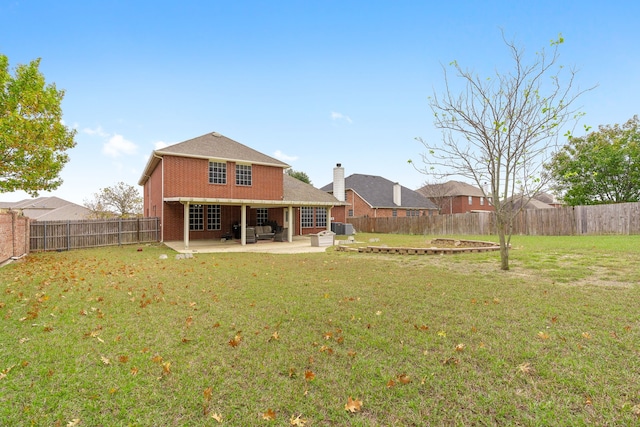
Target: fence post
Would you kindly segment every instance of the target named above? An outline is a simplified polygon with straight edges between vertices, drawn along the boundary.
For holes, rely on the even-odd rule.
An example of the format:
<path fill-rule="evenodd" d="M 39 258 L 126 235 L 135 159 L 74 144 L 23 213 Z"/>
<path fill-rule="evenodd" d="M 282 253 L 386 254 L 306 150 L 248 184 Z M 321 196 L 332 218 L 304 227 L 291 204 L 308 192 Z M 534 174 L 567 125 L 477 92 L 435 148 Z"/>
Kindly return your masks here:
<path fill-rule="evenodd" d="M 122 225 L 122 218 L 119 218 L 118 221 L 118 245 L 121 246 Z"/>
<path fill-rule="evenodd" d="M 67 220 L 67 251 L 71 250 L 70 249 L 70 220 Z"/>
<path fill-rule="evenodd" d="M 43 239 L 43 250 L 46 251 L 47 249 L 47 223 L 45 222 L 44 221 Z"/>

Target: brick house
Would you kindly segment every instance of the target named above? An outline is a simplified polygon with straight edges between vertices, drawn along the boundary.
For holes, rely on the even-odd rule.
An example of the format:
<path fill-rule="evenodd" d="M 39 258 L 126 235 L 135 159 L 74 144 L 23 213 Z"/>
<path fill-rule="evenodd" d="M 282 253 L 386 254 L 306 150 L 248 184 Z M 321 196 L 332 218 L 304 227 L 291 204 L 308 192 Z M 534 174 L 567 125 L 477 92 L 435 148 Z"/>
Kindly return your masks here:
<path fill-rule="evenodd" d="M 486 197 L 481 189 L 466 183 L 454 180 L 443 183 L 425 185 L 416 191 L 433 201 L 439 208 L 441 214 L 465 213 L 475 211 L 493 211 L 494 209 L 490 200 Z"/>
<path fill-rule="evenodd" d="M 346 206 L 338 206 L 331 211 L 335 222 L 345 222 L 350 217 L 404 217 L 434 215 L 438 214 L 438 208 L 430 200 L 418 193 L 382 177 L 373 175 L 353 174 L 344 178 L 344 168 L 338 163 L 333 172 L 333 182 L 324 186 L 320 189 L 334 195 L 336 199 L 346 202 Z"/>
<path fill-rule="evenodd" d="M 230 238 L 238 238 L 242 244 L 246 244 L 247 227 L 269 223 L 285 229 L 285 240 L 291 241 L 294 234 L 298 235 L 316 233 L 330 228 L 331 208 L 343 204 L 330 195 L 283 173 L 289 165 L 217 133 L 213 132 L 153 152 L 139 181 L 144 193 L 143 216 L 160 218 L 162 241 L 183 240 L 187 249 L 190 240 Z"/>

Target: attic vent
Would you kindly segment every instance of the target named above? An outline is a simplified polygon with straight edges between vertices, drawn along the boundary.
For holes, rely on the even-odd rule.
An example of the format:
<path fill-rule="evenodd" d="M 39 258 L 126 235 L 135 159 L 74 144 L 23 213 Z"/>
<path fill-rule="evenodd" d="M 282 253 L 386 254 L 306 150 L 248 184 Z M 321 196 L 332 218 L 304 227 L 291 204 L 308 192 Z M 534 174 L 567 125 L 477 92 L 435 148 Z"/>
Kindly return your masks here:
<path fill-rule="evenodd" d="M 213 131 L 212 136 L 217 137 L 221 137 L 222 135 L 216 132 L 214 132 Z"/>

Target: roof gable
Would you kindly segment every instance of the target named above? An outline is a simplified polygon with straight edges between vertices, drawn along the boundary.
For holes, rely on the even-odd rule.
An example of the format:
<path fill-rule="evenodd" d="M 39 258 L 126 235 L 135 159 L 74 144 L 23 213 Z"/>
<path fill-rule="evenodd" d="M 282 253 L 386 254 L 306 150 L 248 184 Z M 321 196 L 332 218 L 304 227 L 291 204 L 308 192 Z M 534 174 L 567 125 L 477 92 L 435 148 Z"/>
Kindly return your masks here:
<path fill-rule="evenodd" d="M 405 208 L 416 208 L 437 209 L 433 202 L 417 192 L 403 186 L 401 186 L 401 206 L 395 205 L 393 197 L 393 190 L 395 183 L 385 178 L 379 176 L 359 174 L 353 174 L 345 178 L 345 189 L 350 189 L 358 193 L 372 208 L 394 208 L 398 207 Z M 321 188 L 322 191 L 333 192 L 333 182 Z"/>
<path fill-rule="evenodd" d="M 153 151 L 151 156 L 139 181 L 140 186 L 144 184 L 153 170 L 160 161 L 159 157 L 166 155 L 185 157 L 211 159 L 263 165 L 276 167 L 285 169 L 290 167 L 288 164 L 262 153 L 247 146 L 224 136 L 216 132 L 212 132 L 192 139 Z"/>

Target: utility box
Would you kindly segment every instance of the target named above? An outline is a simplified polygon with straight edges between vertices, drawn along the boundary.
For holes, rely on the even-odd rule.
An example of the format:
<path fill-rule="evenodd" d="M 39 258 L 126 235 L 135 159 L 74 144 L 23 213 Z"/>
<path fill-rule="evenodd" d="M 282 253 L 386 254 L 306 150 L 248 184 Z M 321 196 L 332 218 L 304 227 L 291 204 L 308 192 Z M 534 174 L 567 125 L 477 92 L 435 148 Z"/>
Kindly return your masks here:
<path fill-rule="evenodd" d="M 329 231 L 325 230 L 315 234 L 310 234 L 311 246 L 315 247 L 332 246 L 334 245 L 334 240 L 336 233 Z"/>
<path fill-rule="evenodd" d="M 341 234 L 349 236 L 356 234 L 354 232 L 353 224 L 348 223 L 344 223 L 343 225 L 344 229 L 342 231 L 344 232 Z"/>

